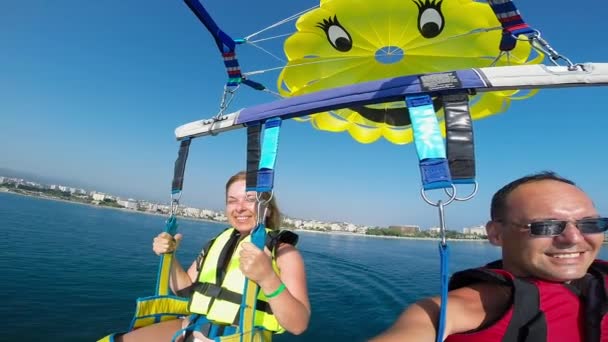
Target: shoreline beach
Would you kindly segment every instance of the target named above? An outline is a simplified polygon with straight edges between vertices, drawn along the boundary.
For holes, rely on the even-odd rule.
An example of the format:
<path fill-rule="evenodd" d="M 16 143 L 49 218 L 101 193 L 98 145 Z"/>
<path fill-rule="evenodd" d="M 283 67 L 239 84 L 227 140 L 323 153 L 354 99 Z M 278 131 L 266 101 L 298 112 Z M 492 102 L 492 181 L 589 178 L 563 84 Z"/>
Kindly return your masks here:
<path fill-rule="evenodd" d="M 40 196 L 9 191 L 1 191 L 0 193 L 4 193 L 35 198 L 39 198 L 45 200 L 50 200 L 73 204 L 85 205 L 93 208 L 117 210 L 128 213 L 132 213 L 148 215 L 163 216 L 167 217 L 167 214 L 156 213 L 144 211 L 139 211 L 125 208 L 121 208 L 106 206 L 101 206 L 93 204 L 61 199 L 59 198 L 47 196 Z M 318 234 L 324 234 L 338 236 L 349 236 L 363 238 L 391 239 L 421 240 L 426 241 L 439 241 L 439 238 L 412 237 L 408 236 L 390 236 L 370 235 L 348 232 L 324 231 L 301 229 L 289 229 L 296 232 L 300 232 Z M 220 224 L 227 222 L 225 222 L 192 217 L 178 216 L 179 219 Z M 448 241 L 463 242 L 480 242 L 487 243 L 488 241 L 484 239 L 448 239 Z"/>

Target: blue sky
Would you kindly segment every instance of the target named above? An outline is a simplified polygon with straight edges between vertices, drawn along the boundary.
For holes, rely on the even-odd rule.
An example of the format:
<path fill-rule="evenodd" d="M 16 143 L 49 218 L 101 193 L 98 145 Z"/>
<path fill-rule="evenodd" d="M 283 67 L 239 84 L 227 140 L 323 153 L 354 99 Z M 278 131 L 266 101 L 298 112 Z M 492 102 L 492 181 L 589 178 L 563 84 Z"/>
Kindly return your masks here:
<path fill-rule="evenodd" d="M 223 66 L 210 36 L 182 1 L 78 1 L 72 0 L 46 1 L 36 0 L 0 2 L 0 168 L 23 170 L 93 185 L 97 190 L 143 199 L 167 201 L 178 144 L 172 132 L 181 124 L 215 115 L 225 78 Z M 367 145 L 356 143 L 348 134 L 316 131 L 309 124 L 286 121 L 282 131 L 275 186 L 280 205 L 286 214 L 296 217 L 374 225 L 417 224 L 425 228 L 437 225 L 437 212 L 419 197 L 420 179 L 414 145 L 398 146 L 382 141 Z M 551 169 L 576 181 L 590 193 L 602 213 L 608 213 L 608 189 L 602 171 L 605 166 L 604 132 L 608 122 L 605 105 L 608 87 L 544 90 L 529 100 L 514 102 L 506 113 L 475 122 L 475 131 L 479 193 L 474 199 L 446 207 L 447 227 L 455 229 L 487 221 L 492 193 L 511 179 L 536 171 Z M 571 1 L 517 1 L 526 21 L 540 30 L 553 47 L 576 62 L 608 62 L 608 49 L 605 34 L 606 3 L 598 1 L 575 7 Z M 245 131 L 239 130 L 213 137 L 196 139 L 192 144 L 182 203 L 216 209 L 223 208 L 223 186 L 228 175 L 245 167 Z M 209 0 L 205 5 L 227 32 L 236 37 L 247 35 L 298 11 L 315 5 L 313 1 L 232 1 Z M 244 89 L 231 109 L 262 103 L 271 99 Z M 255 68 L 260 60 L 252 54 L 249 60 L 241 58 L 241 66 Z"/>

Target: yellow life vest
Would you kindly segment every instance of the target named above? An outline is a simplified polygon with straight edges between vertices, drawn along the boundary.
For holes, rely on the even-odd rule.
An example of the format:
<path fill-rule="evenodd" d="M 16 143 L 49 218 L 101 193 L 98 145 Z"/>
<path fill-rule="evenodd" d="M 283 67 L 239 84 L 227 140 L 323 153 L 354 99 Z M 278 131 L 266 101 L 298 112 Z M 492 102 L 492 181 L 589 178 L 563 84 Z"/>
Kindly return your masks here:
<path fill-rule="evenodd" d="M 239 232 L 233 228 L 228 228 L 214 239 L 204 257 L 196 282 L 193 287 L 193 293 L 190 300 L 189 307 L 190 312 L 203 315 L 211 322 L 230 325 L 238 325 L 245 277 L 239 268 L 239 255 L 243 242 L 250 242 L 251 238 L 249 235 L 241 239 Z M 257 298 L 254 325 L 277 334 L 286 331 L 280 325 L 274 315 L 263 291 L 259 291 Z M 273 267 L 278 274 L 278 268 L 273 255 Z M 266 233 L 272 232 L 269 228 Z"/>

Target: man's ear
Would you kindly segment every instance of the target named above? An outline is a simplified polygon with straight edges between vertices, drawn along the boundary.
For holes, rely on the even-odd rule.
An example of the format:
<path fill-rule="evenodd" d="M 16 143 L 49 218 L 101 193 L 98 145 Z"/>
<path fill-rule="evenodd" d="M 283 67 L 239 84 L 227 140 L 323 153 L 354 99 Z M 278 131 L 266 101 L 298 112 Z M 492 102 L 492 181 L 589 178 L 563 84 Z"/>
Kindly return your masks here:
<path fill-rule="evenodd" d="M 503 242 L 502 229 L 503 228 L 501 223 L 496 221 L 488 221 L 486 224 L 486 231 L 489 242 L 493 245 L 498 246 L 502 246 Z"/>

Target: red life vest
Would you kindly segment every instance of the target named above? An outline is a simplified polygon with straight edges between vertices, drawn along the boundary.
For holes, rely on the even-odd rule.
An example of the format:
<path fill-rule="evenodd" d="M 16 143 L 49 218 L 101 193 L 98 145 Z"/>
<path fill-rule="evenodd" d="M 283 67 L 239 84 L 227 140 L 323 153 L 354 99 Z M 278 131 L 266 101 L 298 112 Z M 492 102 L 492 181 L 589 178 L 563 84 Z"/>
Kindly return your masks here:
<path fill-rule="evenodd" d="M 590 268 L 586 277 L 568 284 L 551 282 L 534 279 L 517 278 L 508 272 L 503 270 L 501 261 L 496 261 L 481 268 L 467 270 L 455 273 L 450 281 L 449 289 L 452 290 L 481 282 L 485 282 L 512 287 L 512 305 L 498 320 L 473 331 L 448 336 L 445 342 L 483 342 L 487 341 L 520 342 L 536 342 L 540 341 L 561 342 L 608 342 L 608 287 L 608 262 L 595 260 Z"/>

